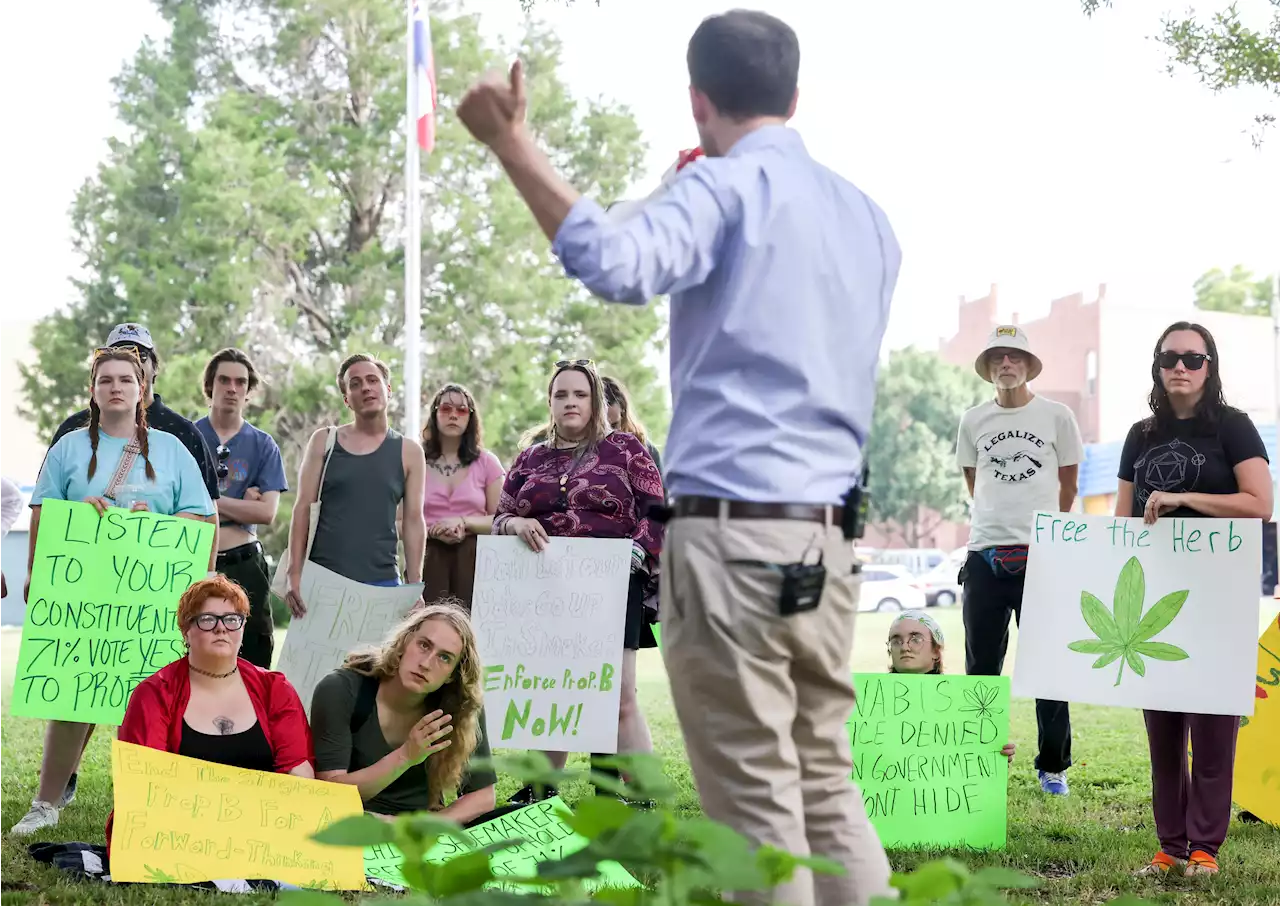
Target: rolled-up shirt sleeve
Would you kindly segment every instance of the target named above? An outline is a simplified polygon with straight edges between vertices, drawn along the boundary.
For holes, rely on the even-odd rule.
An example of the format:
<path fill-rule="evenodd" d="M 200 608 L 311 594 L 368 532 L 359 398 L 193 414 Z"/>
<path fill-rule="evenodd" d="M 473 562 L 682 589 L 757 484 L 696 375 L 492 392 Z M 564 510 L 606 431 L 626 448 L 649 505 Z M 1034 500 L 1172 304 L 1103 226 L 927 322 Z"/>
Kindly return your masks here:
<path fill-rule="evenodd" d="M 714 270 L 726 227 L 736 208 L 733 193 L 719 187 L 721 161 L 706 161 L 688 169 L 663 196 L 646 204 L 640 212 L 620 221 L 611 219 L 597 203 L 584 197 L 574 204 L 558 231 L 551 247 L 569 276 L 581 281 L 590 291 L 610 301 L 642 305 L 656 296 L 680 292 L 702 284 Z"/>

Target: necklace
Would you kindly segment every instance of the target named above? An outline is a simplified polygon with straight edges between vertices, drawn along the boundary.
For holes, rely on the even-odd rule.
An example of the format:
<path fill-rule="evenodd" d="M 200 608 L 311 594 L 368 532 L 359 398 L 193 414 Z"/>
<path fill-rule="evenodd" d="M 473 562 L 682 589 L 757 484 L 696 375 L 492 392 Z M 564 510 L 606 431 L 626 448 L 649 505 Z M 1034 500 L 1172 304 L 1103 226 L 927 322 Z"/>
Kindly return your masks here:
<path fill-rule="evenodd" d="M 231 670 L 224 673 L 215 673 L 201 669 L 190 662 L 188 657 L 189 669 L 197 673 L 211 678 L 220 679 L 230 677 L 238 672 L 238 664 L 234 666 Z"/>

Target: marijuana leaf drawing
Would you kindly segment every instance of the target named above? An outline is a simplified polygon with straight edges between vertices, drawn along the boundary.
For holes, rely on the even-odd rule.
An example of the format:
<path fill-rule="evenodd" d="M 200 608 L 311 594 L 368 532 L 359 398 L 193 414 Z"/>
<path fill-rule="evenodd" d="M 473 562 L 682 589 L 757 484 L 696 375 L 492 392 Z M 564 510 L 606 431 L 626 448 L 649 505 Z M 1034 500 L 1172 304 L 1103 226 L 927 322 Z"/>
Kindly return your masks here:
<path fill-rule="evenodd" d="M 981 682 L 977 682 L 973 689 L 964 690 L 964 697 L 968 703 L 959 709 L 963 712 L 974 712 L 977 719 L 993 719 L 994 714 L 1004 713 L 1002 709 L 998 709 L 993 707 L 999 693 L 997 688 Z"/>
<path fill-rule="evenodd" d="M 1143 568 L 1136 557 L 1130 557 L 1121 570 L 1114 593 L 1114 616 L 1098 598 L 1086 591 L 1081 592 L 1081 609 L 1085 622 L 1098 638 L 1071 642 L 1067 647 L 1074 652 L 1101 655 L 1092 666 L 1097 670 L 1119 659 L 1120 665 L 1114 686 L 1119 686 L 1126 663 L 1137 676 L 1145 676 L 1144 656 L 1166 661 L 1176 661 L 1189 658 L 1188 653 L 1174 645 L 1150 640 L 1170 625 L 1182 608 L 1189 594 L 1189 589 L 1172 592 L 1159 599 L 1146 614 L 1142 613 L 1146 590 Z"/>

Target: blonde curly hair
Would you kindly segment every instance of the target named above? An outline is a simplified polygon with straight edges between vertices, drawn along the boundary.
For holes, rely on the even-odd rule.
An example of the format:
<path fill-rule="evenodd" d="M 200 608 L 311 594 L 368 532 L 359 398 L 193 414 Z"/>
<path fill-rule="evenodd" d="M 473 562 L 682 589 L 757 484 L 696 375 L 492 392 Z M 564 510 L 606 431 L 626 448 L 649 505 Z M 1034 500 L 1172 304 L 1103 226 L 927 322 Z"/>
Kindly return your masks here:
<path fill-rule="evenodd" d="M 481 731 L 479 718 L 482 705 L 481 667 L 474 632 L 461 601 L 452 597 L 445 597 L 410 612 L 391 632 L 382 645 L 354 651 L 347 656 L 343 668 L 384 681 L 397 676 L 404 653 L 412 637 L 430 620 L 439 620 L 450 626 L 462 639 L 462 650 L 450 680 L 435 693 L 433 706 L 452 716 L 452 745 L 427 757 L 428 783 L 434 799 L 433 808 L 442 807 L 445 790 L 457 790 L 469 760 L 477 745 Z"/>

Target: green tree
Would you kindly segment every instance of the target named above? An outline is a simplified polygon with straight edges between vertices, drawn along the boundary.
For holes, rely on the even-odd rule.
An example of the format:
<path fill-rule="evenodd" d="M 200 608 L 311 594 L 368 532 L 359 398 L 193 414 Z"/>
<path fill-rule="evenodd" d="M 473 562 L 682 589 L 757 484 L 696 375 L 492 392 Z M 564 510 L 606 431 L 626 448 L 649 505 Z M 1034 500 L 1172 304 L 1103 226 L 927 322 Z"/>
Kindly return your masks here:
<path fill-rule="evenodd" d="M 947 363 L 934 353 L 909 348 L 895 351 L 881 369 L 877 384 L 876 408 L 868 448 L 872 519 L 899 533 L 907 546 L 914 547 L 942 522 L 962 520 L 966 512 L 966 489 L 954 455 L 956 433 L 961 414 L 987 397 L 990 389 L 971 370 Z"/>
<path fill-rule="evenodd" d="M 1168 49 L 1169 69 L 1186 68 L 1195 73 L 1203 84 L 1215 91 L 1246 86 L 1260 88 L 1280 99 L 1280 3 L 1271 0 L 1272 8 L 1270 23 L 1263 29 L 1251 28 L 1242 21 L 1235 2 L 1208 17 L 1198 16 L 1191 10 L 1179 16 L 1168 14 L 1162 19 L 1160 32 L 1154 37 Z M 1254 142 L 1260 141 L 1262 131 L 1275 122 L 1275 112 L 1262 112 L 1256 118 L 1258 129 Z M 1081 0 L 1083 11 L 1091 16 L 1103 6 L 1112 6 L 1112 0 Z"/>
<path fill-rule="evenodd" d="M 1274 299 L 1274 288 L 1271 278 L 1255 278 L 1252 272 L 1238 263 L 1228 273 L 1219 268 L 1210 269 L 1194 282 L 1196 307 L 1203 310 L 1228 312 L 1253 315 L 1270 316 Z"/>
<path fill-rule="evenodd" d="M 198 375 L 210 354 L 229 344 L 251 353 L 266 379 L 250 418 L 277 437 L 291 472 L 311 430 L 344 414 L 334 377 L 339 360 L 356 350 L 379 354 L 399 375 L 403 356 L 404 14 L 396 0 L 156 0 L 173 33 L 163 44 L 145 43 L 114 84 L 127 137 L 111 142 L 107 158 L 78 194 L 72 213 L 75 242 L 86 271 L 75 304 L 45 320 L 35 334 L 36 361 L 22 370 L 28 412 L 45 432 L 85 402 L 87 355 L 115 322 L 147 322 L 165 359 L 157 387 L 169 404 L 193 417 L 205 409 Z M 557 358 L 591 357 L 631 386 L 639 413 L 662 439 L 668 420 L 666 399 L 651 360 L 665 342 L 663 308 L 605 306 L 564 276 L 536 225 L 492 156 L 468 137 L 451 110 L 478 72 L 502 63 L 507 50 L 486 44 L 475 17 L 437 3 L 432 24 L 440 104 L 435 152 L 423 159 L 423 371 L 426 394 L 446 380 L 462 380 L 477 394 L 490 447 L 508 461 L 520 432 L 546 414 L 546 377 Z M 603 201 L 619 197 L 640 173 L 645 150 L 638 127 L 625 106 L 571 97 L 558 71 L 561 44 L 546 27 L 530 21 L 517 48 L 529 72 L 531 126 L 574 185 Z M 267 544 L 278 551 L 288 514 L 282 513 Z M 401 418 L 399 389 L 394 382 L 393 425 Z"/>

